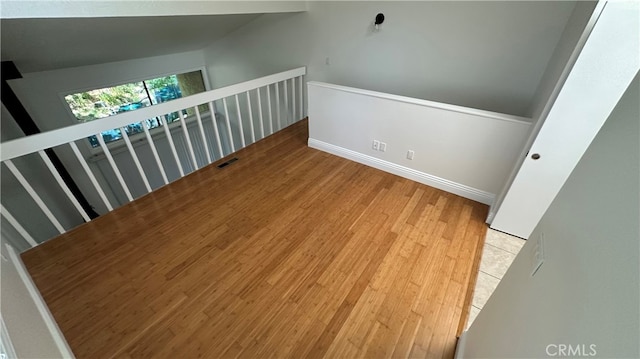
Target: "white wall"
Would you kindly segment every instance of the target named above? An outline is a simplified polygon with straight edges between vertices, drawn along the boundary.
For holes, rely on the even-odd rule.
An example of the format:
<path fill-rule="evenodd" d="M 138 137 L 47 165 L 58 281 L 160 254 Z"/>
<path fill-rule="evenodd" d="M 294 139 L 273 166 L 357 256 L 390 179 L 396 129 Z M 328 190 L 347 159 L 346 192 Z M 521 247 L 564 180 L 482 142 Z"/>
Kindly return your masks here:
<path fill-rule="evenodd" d="M 518 150 L 529 131 L 529 119 L 420 100 L 310 81 L 309 86 L 309 146 L 317 148 L 487 204 L 491 203 L 514 162 Z M 372 150 L 372 143 L 375 139 L 386 143 L 386 152 Z M 408 150 L 413 150 L 415 154 L 413 161 L 406 158 Z"/>
<path fill-rule="evenodd" d="M 640 295 L 638 291 L 640 256 L 640 160 L 639 117 L 640 80 L 637 76 L 592 143 L 533 233 L 532 239 L 544 234 L 544 248 L 545 262 L 535 276 L 530 277 L 533 241 L 526 244 L 466 334 L 465 358 L 489 358 L 547 357 L 545 350 L 548 344 L 585 345 L 596 344 L 597 357 L 618 358 L 640 358 L 639 340 L 640 334 Z"/>
<path fill-rule="evenodd" d="M 65 340 L 51 316 L 38 293 L 29 291 L 35 288 L 29 277 L 28 282 L 24 281 L 25 270 L 17 256 L 11 254 L 5 246 L 4 240 L 0 241 L 2 255 L 1 261 L 1 303 L 0 310 L 9 336 L 18 358 L 72 358 L 73 356 Z"/>
<path fill-rule="evenodd" d="M 557 87 L 558 82 L 562 83 L 564 79 L 562 75 L 575 47 L 577 46 L 580 38 L 598 1 L 578 1 L 568 21 L 560 39 L 550 59 L 534 97 L 529 112 L 534 120 L 538 120 L 549 100 L 554 100 L 558 90 Z"/>
<path fill-rule="evenodd" d="M 308 12 L 296 14 L 268 14 L 262 16 L 206 49 L 205 53 L 212 84 L 217 87 L 304 65 L 308 66 L 308 79 L 505 113 L 528 116 L 533 98 L 541 78 L 575 4 L 571 2 L 334 2 L 312 1 L 308 3 Z M 373 32 L 372 23 L 377 12 L 384 12 L 386 19 L 379 32 Z"/>

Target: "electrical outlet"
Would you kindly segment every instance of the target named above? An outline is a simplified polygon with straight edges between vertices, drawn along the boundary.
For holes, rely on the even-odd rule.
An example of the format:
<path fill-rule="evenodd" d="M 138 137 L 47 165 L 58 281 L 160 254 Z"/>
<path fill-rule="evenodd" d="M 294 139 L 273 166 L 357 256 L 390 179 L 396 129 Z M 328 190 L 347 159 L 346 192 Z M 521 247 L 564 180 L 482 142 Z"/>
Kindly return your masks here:
<path fill-rule="evenodd" d="M 380 142 L 379 149 L 379 151 L 383 152 L 387 152 L 386 151 L 387 144 L 384 142 Z"/>
<path fill-rule="evenodd" d="M 373 143 L 372 148 L 375 150 L 379 150 L 380 146 L 380 141 L 376 140 L 374 140 Z"/>
<path fill-rule="evenodd" d="M 406 158 L 410 160 L 413 160 L 414 158 L 415 152 L 413 150 L 409 150 L 407 153 L 407 154 Z"/>
<path fill-rule="evenodd" d="M 534 245 L 531 256 L 531 263 L 532 269 L 531 276 L 534 276 L 544 262 L 544 233 L 541 232 Z"/>

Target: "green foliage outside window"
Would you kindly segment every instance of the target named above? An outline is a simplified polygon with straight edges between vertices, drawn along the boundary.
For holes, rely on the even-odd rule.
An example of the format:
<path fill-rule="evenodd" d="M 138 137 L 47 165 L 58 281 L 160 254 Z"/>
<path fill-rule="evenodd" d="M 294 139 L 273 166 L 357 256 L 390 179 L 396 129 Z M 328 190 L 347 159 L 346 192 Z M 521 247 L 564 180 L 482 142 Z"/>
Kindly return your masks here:
<path fill-rule="evenodd" d="M 81 122 L 90 121 L 164 102 L 205 91 L 203 79 L 200 70 L 187 73 L 167 76 L 105 88 L 72 94 L 65 96 L 65 100 L 68 104 L 74 116 Z M 179 112 L 169 113 L 163 116 L 145 120 L 124 127 L 128 135 L 143 132 L 142 125 L 150 129 L 162 126 L 163 122 L 171 123 L 183 115 L 192 115 L 193 109 L 186 109 Z M 102 137 L 106 143 L 122 139 L 121 129 L 117 128 L 102 132 Z M 87 138 L 92 147 L 100 146 L 96 136 Z M 202 105 L 198 108 L 203 112 L 208 110 L 206 105 Z"/>
<path fill-rule="evenodd" d="M 172 76 L 168 76 L 154 79 L 145 81 L 145 82 L 150 90 L 163 89 L 161 88 L 173 86 L 178 86 L 178 82 L 176 77 L 177 76 L 173 75 Z"/>
<path fill-rule="evenodd" d="M 109 116 L 117 113 L 120 106 L 132 103 L 136 103 L 142 101 L 146 96 L 142 82 L 131 83 L 108 88 L 94 90 L 65 96 L 65 100 L 69 105 L 75 117 L 84 122 Z"/>

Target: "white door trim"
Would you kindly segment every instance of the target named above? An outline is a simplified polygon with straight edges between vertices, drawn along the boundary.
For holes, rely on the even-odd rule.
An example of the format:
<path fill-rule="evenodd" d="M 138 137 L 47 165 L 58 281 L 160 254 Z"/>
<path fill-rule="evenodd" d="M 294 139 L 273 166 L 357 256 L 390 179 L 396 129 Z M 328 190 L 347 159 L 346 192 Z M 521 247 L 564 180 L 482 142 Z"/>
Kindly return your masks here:
<path fill-rule="evenodd" d="M 587 39 L 585 44 L 549 112 L 547 117 L 530 149 L 530 154 L 537 153 L 541 155 L 540 160 L 533 160 L 530 156 L 525 159 L 496 214 L 491 224 L 492 228 L 524 238 L 529 236 L 624 93 L 640 68 L 640 2 L 607 2 Z"/>
<path fill-rule="evenodd" d="M 532 129 L 520 155 L 501 191 L 497 193 L 495 200 L 490 208 L 487 220 L 488 225 L 492 223 L 498 210 L 502 204 L 509 189 L 513 183 L 518 172 L 525 160 L 536 138 L 550 111 L 552 106 L 556 100 L 560 91 L 576 61 L 600 15 L 607 1 L 599 1 L 596 5 L 585 27 L 582 32 L 578 41 L 562 71 L 539 117 L 535 119 Z"/>

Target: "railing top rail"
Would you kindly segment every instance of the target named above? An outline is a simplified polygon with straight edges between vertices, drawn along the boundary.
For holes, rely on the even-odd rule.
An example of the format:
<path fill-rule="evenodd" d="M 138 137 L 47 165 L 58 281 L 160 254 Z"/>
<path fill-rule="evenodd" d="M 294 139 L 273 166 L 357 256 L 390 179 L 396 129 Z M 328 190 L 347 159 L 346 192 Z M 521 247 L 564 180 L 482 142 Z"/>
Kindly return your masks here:
<path fill-rule="evenodd" d="M 192 107 L 242 93 L 306 74 L 306 66 L 232 85 L 200 93 L 132 111 L 123 113 L 108 117 L 37 134 L 5 142 L 0 144 L 0 161 L 5 161 L 64 144 L 100 133 L 104 131 L 125 126 L 169 113 Z"/>

